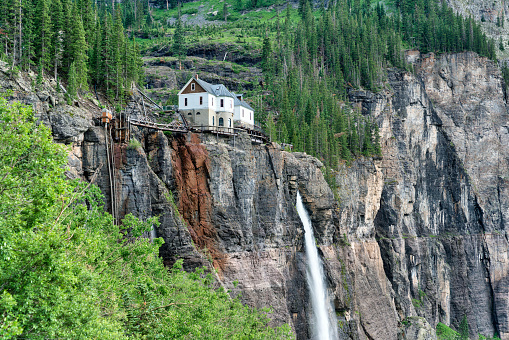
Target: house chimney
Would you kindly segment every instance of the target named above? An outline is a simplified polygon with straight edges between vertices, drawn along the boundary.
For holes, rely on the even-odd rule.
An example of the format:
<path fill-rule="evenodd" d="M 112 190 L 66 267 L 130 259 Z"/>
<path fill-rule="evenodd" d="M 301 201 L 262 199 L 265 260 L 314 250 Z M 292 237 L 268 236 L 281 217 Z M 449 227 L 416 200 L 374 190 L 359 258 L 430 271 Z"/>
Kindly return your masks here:
<path fill-rule="evenodd" d="M 195 78 L 198 79 L 199 78 L 198 74 L 195 74 Z"/>

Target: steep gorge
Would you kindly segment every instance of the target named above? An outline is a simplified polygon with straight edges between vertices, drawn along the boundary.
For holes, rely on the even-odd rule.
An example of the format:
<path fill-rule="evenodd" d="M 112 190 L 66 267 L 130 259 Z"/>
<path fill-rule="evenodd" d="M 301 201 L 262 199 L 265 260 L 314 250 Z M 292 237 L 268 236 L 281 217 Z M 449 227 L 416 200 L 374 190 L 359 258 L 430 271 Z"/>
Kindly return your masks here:
<path fill-rule="evenodd" d="M 166 240 L 159 253 L 169 265 L 180 257 L 188 269 L 203 265 L 216 268 L 218 282 L 251 306 L 271 306 L 274 324 L 290 322 L 299 339 L 308 339 L 309 298 L 306 285 L 303 229 L 294 205 L 298 188 L 309 212 L 325 268 L 328 287 L 333 294 L 340 339 L 436 339 L 434 327 L 439 321 L 456 327 L 465 314 L 468 319 L 472 336 L 500 334 L 502 339 L 509 339 L 508 257 L 507 224 L 509 212 L 509 120 L 500 71 L 495 64 L 472 53 L 436 56 L 432 54 L 419 56 L 414 64 L 415 74 L 393 69 L 388 71 L 388 86 L 385 92 L 350 91 L 350 101 L 377 122 L 380 129 L 383 159 L 361 159 L 340 166 L 336 178 L 336 192 L 331 191 L 322 174 L 320 161 L 304 154 L 284 152 L 276 145 L 252 145 L 246 134 L 233 139 L 197 134 L 167 136 L 159 131 L 135 128 L 132 135 L 141 142 L 141 147 L 115 146 L 116 190 L 112 196 L 105 164 L 104 129 L 93 122 L 100 110 L 91 103 L 70 107 L 48 90 L 34 90 L 28 80 L 9 81 L 2 69 L 0 87 L 13 90 L 11 98 L 32 104 L 41 120 L 52 127 L 56 140 L 69 144 L 70 175 L 90 180 L 95 170 L 100 169 L 96 182 L 106 196 L 106 208 L 114 196 L 121 215 L 131 212 L 140 217 L 159 216 L 157 235 Z"/>

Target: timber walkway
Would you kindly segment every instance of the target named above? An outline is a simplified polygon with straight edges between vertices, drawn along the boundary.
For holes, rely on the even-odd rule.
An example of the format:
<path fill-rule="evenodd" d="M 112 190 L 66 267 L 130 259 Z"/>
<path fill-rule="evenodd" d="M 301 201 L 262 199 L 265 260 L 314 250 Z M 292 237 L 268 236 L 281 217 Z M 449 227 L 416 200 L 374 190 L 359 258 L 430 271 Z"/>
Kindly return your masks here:
<path fill-rule="evenodd" d="M 170 123 L 166 124 L 162 124 L 153 122 L 147 119 L 140 120 L 138 119 L 129 119 L 129 123 L 136 126 L 150 128 L 165 131 L 187 133 L 189 130 L 185 123 L 181 122 L 182 121 L 175 120 Z"/>
<path fill-rule="evenodd" d="M 236 137 L 241 132 L 246 132 L 250 137 L 252 142 L 261 144 L 269 142 L 269 138 L 259 129 L 251 129 L 247 127 L 239 127 L 235 128 L 219 126 L 193 126 L 189 125 L 186 119 L 181 115 L 182 121 L 176 119 L 169 123 L 165 124 L 157 123 L 147 119 L 135 119 L 129 118 L 129 124 L 141 127 L 150 128 L 163 131 L 167 131 L 179 133 L 195 132 L 196 133 L 209 133 L 223 136 Z"/>

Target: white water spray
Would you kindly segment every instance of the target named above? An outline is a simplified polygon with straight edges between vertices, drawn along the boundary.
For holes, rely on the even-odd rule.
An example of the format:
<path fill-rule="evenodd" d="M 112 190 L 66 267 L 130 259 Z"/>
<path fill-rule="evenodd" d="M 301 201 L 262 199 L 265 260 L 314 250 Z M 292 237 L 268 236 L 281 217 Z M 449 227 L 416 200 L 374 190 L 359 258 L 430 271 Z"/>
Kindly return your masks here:
<path fill-rule="evenodd" d="M 310 218 L 304 206 L 299 192 L 297 192 L 297 201 L 296 205 L 297 211 L 304 226 L 305 234 L 305 242 L 307 261 L 307 269 L 306 271 L 312 306 L 312 319 L 310 320 L 312 335 L 312 339 L 323 340 L 333 340 L 337 339 L 337 334 L 335 316 L 327 291 L 324 280 L 323 267 L 322 263 L 318 254 Z"/>

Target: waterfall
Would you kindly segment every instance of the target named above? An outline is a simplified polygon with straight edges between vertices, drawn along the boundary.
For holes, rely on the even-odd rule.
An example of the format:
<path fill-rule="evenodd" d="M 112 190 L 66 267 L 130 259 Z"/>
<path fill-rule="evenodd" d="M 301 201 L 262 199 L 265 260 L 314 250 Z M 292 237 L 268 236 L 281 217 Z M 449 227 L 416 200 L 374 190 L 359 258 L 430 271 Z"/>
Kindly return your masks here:
<path fill-rule="evenodd" d="M 312 308 L 312 317 L 310 319 L 312 339 L 323 340 L 333 340 L 337 339 L 336 319 L 327 291 L 324 279 L 323 266 L 320 258 L 318 254 L 310 218 L 304 206 L 299 192 L 297 192 L 297 204 L 296 202 L 297 211 L 304 226 L 305 234 L 305 245 L 307 260 L 307 267 L 306 271 L 307 281 L 310 293 Z"/>

